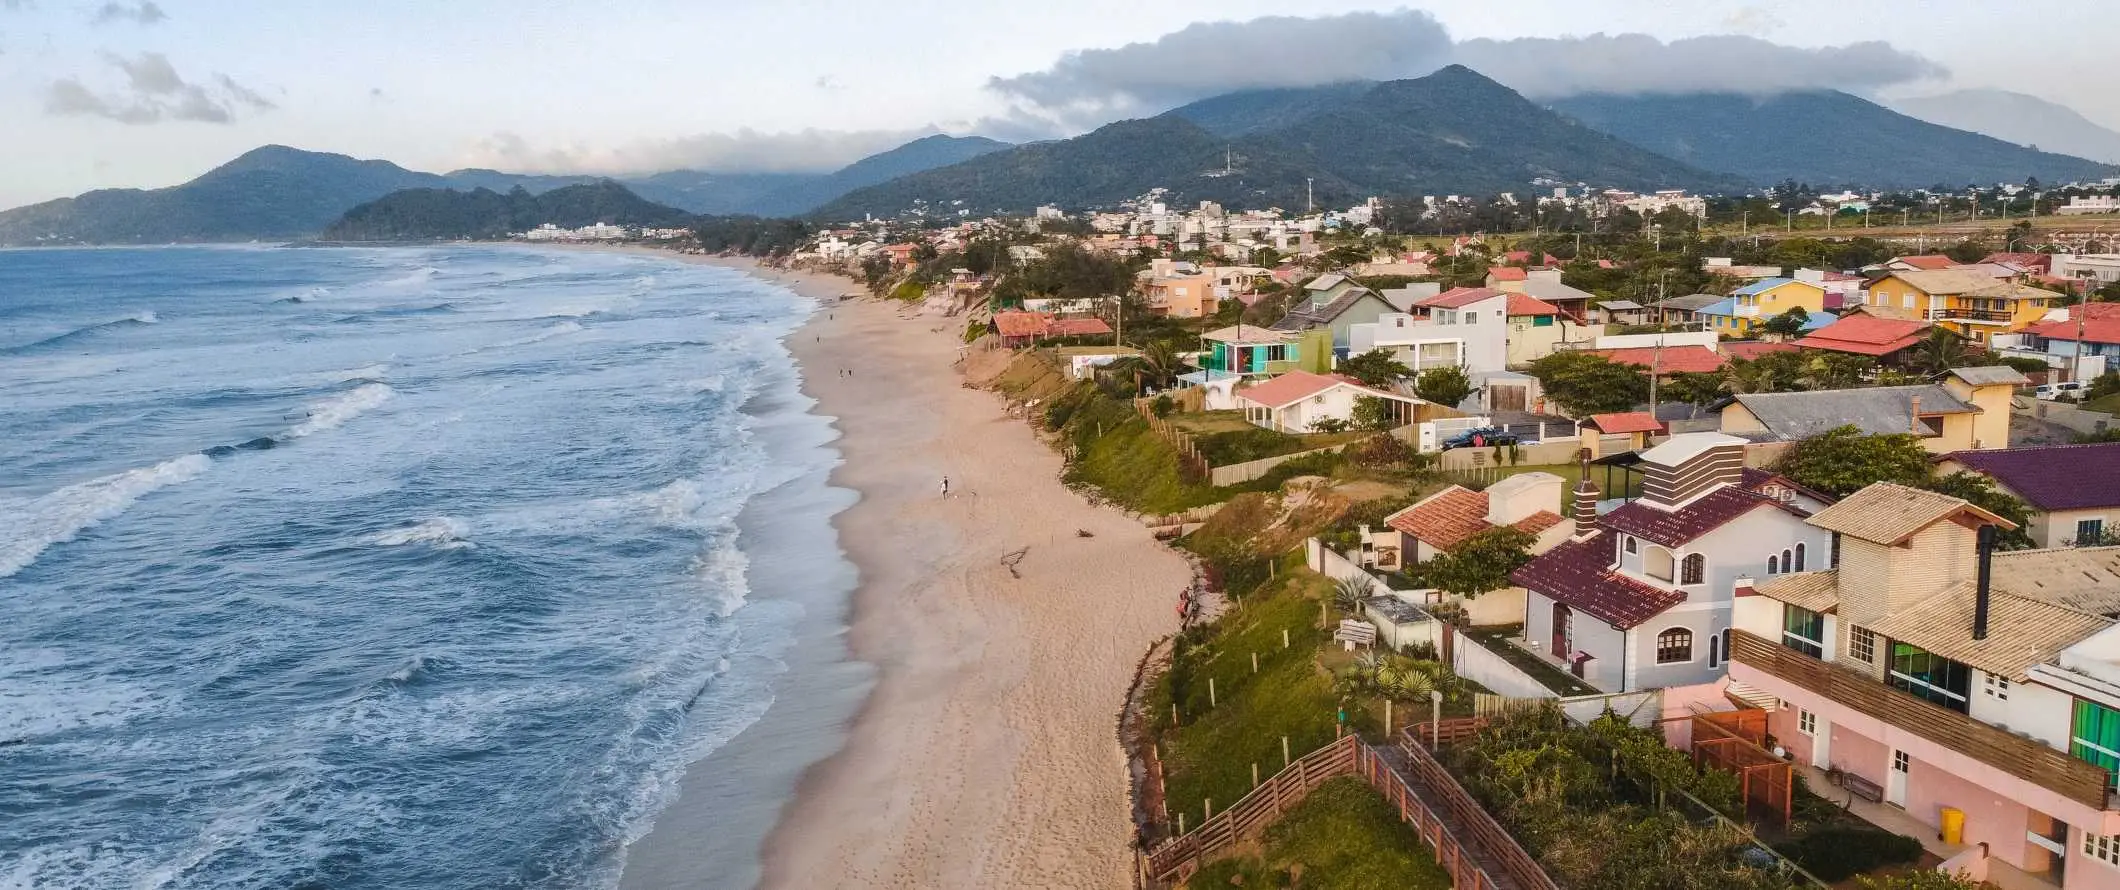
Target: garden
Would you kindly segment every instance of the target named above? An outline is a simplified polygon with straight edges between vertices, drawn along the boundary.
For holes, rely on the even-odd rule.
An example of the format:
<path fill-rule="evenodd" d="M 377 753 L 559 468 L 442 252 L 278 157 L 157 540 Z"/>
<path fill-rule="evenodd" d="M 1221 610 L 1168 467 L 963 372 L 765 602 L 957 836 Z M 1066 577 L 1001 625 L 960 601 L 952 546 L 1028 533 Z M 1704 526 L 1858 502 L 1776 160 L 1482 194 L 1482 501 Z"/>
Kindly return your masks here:
<path fill-rule="evenodd" d="M 1191 890 L 1221 890 L 1232 887 L 1310 887 L 1346 890 L 1450 890 L 1450 876 L 1437 864 L 1415 832 L 1382 796 L 1355 777 L 1341 777 L 1324 783 L 1267 830 L 1255 853 L 1244 853 L 1208 863 L 1184 885 Z"/>

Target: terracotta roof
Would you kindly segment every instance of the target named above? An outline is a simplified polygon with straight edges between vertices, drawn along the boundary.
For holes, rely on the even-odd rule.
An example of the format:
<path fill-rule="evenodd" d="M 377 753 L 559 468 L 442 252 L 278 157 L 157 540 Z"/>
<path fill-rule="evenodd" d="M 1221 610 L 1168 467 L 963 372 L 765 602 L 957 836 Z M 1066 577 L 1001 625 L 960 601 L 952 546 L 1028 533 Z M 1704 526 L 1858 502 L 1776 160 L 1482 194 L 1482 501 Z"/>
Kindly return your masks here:
<path fill-rule="evenodd" d="M 1349 382 L 1343 378 L 1321 375 L 1298 370 L 1288 372 L 1256 385 L 1237 391 L 1237 395 L 1262 405 L 1278 408 L 1324 392 Z"/>
<path fill-rule="evenodd" d="M 1981 260 L 1981 264 L 2007 263 L 2030 269 L 2048 269 L 2052 260 L 2048 254 L 2015 252 L 1998 252 L 1989 255 Z"/>
<path fill-rule="evenodd" d="M 1511 574 L 1511 582 L 1607 622 L 1620 630 L 1632 629 L 1686 599 L 1683 592 L 1667 591 L 1620 575 L 1609 567 L 1614 556 L 1612 535 L 1602 532 L 1585 539 L 1568 541 L 1543 555 L 1534 558 Z"/>
<path fill-rule="evenodd" d="M 2070 313 L 2083 312 L 2081 337 L 2085 343 L 2120 343 L 2120 304 L 2104 303 L 2087 303 L 2067 308 Z M 2078 327 L 2079 321 L 2072 316 L 2069 320 L 2033 323 L 2021 332 L 2047 338 L 2074 342 L 2079 338 Z"/>
<path fill-rule="evenodd" d="M 1101 335 L 1114 333 L 1112 327 L 1103 320 L 1098 318 L 1055 319 L 1047 326 L 1046 335 L 1055 337 Z"/>
<path fill-rule="evenodd" d="M 1711 373 L 1721 370 L 1727 360 L 1706 346 L 1674 346 L 1660 349 L 1649 347 L 1597 350 L 1586 350 L 1588 354 L 1597 355 L 1617 363 L 1637 366 L 1645 370 L 1653 368 L 1660 374 L 1687 373 Z"/>
<path fill-rule="evenodd" d="M 2120 443 L 2039 446 L 1955 452 L 1941 457 L 1992 478 L 2039 510 L 2048 511 L 2120 506 Z"/>
<path fill-rule="evenodd" d="M 1797 516 L 1805 515 L 1800 510 L 1741 487 L 1725 485 L 1710 492 L 1675 510 L 1665 509 L 1644 500 L 1632 501 L 1606 514 L 1600 521 L 1605 527 L 1632 535 L 1666 547 L 1680 547 L 1757 508 L 1766 507 L 1786 510 Z"/>
<path fill-rule="evenodd" d="M 997 330 L 1003 337 L 1025 337 L 1043 335 L 1051 321 L 1051 317 L 1041 313 L 1017 311 L 996 313 L 993 320 Z"/>
<path fill-rule="evenodd" d="M 2064 649 L 2112 625 L 2112 620 L 2041 599 L 2023 596 L 1999 587 L 1992 589 L 1987 639 L 1975 641 L 1970 634 L 1976 603 L 1975 582 L 1965 580 L 1890 614 L 1869 628 L 1893 640 L 1907 642 L 1931 652 L 2016 681 L 2024 680 L 2030 667 L 2053 660 Z"/>
<path fill-rule="evenodd" d="M 1560 310 L 1551 304 L 1531 295 L 1510 292 L 1507 301 L 1507 315 L 1511 317 L 1534 316 L 1550 316 L 1560 314 Z"/>
<path fill-rule="evenodd" d="M 1847 315 L 1795 342 L 1799 347 L 1865 355 L 1874 357 L 1888 355 L 1915 345 L 1927 337 L 1931 326 L 1928 322 L 1885 318 L 1865 313 Z"/>
<path fill-rule="evenodd" d="M 1796 352 L 1801 350 L 1795 343 L 1753 341 L 1731 341 L 1719 344 L 1719 348 L 1724 356 L 1734 359 L 1754 360 L 1763 355 L 1782 352 Z"/>
<path fill-rule="evenodd" d="M 1504 266 L 1489 268 L 1489 277 L 1498 281 L 1522 281 L 1527 279 L 1526 270 L 1521 268 Z"/>
<path fill-rule="evenodd" d="M 1501 291 L 1484 287 L 1458 287 L 1438 294 L 1420 301 L 1414 305 L 1432 308 L 1458 308 L 1495 297 L 1505 295 Z"/>
<path fill-rule="evenodd" d="M 1777 576 L 1755 584 L 1754 589 L 1759 594 L 1812 611 L 1822 613 L 1834 611 L 1839 604 L 1838 571 L 1818 571 Z"/>
<path fill-rule="evenodd" d="M 1587 422 L 1602 432 L 1609 434 L 1644 432 L 1658 433 L 1664 431 L 1664 425 L 1648 412 L 1623 412 L 1592 415 Z"/>
<path fill-rule="evenodd" d="M 1944 269 L 1956 263 L 1946 255 L 1938 255 L 1921 255 L 1897 257 L 1887 262 L 1899 262 L 1917 269 L 1930 270 Z"/>
<path fill-rule="evenodd" d="M 1490 508 L 1487 493 L 1453 485 L 1386 518 L 1385 524 L 1437 549 L 1447 551 L 1475 535 L 1496 527 L 1485 519 Z M 1534 536 L 1565 521 L 1557 513 L 1547 510 L 1534 513 L 1511 525 Z"/>
<path fill-rule="evenodd" d="M 1863 488 L 1808 519 L 1812 525 L 1862 540 L 1883 544 L 1896 544 L 1937 522 L 1962 514 L 1978 520 L 2013 529 L 2014 524 L 1967 502 L 1947 495 L 1887 482 L 1878 482 Z"/>

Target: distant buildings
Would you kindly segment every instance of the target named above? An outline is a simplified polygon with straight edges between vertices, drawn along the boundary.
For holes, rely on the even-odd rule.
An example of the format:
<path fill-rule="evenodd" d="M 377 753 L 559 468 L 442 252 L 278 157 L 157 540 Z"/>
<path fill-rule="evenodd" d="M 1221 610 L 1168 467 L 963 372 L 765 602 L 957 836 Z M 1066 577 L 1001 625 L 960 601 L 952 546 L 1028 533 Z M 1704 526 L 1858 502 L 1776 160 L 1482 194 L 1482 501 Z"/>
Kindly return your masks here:
<path fill-rule="evenodd" d="M 629 237 L 629 230 L 620 226 L 599 223 L 572 229 L 566 229 L 547 223 L 522 235 L 522 239 L 534 242 L 570 242 L 623 240 Z M 687 230 L 647 230 L 653 232 L 675 232 L 667 238 L 685 237 L 692 234 Z"/>

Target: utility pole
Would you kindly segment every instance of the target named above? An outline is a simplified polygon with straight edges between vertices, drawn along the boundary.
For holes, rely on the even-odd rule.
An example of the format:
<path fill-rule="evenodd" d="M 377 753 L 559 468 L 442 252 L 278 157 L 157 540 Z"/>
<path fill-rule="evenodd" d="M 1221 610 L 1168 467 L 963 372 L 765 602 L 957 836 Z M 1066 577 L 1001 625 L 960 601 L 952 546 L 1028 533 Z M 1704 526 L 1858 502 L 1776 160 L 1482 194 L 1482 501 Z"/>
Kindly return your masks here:
<path fill-rule="evenodd" d="M 1741 211 L 1741 238 L 1749 234 L 1748 233 L 1749 209 Z"/>
<path fill-rule="evenodd" d="M 1306 216 L 1314 212 L 1314 178 L 1306 178 Z"/>
<path fill-rule="evenodd" d="M 1785 211 L 1785 232 L 1789 233 L 1793 233 L 1793 215 L 1794 211 L 1792 207 L 1791 209 Z"/>

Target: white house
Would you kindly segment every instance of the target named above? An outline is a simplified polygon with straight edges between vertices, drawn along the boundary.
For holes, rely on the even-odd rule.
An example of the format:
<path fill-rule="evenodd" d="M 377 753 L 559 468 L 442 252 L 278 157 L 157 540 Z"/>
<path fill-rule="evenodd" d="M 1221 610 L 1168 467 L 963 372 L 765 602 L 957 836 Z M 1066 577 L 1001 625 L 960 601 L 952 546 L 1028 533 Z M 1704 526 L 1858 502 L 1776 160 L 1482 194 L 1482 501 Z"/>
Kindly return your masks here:
<path fill-rule="evenodd" d="M 1370 388 L 1346 377 L 1321 375 L 1303 371 L 1292 371 L 1235 393 L 1237 407 L 1244 411 L 1248 420 L 1257 426 L 1288 433 L 1313 433 L 1317 422 L 1327 420 L 1352 422 L 1355 405 L 1360 397 L 1382 398 L 1392 405 L 1399 426 L 1416 422 L 1418 406 L 1426 403 L 1415 397 Z"/>
<path fill-rule="evenodd" d="M 1832 535 L 1803 521 L 1828 501 L 1780 476 L 1744 467 L 1744 440 L 1712 432 L 1679 435 L 1640 454 L 1644 495 L 1596 518 L 1597 487 L 1586 478 L 1576 486 L 1572 539 L 1521 567 L 1510 578 L 1527 590 L 1525 632 L 1528 646 L 1600 690 L 1622 692 L 1712 682 L 1725 672 L 1735 591 L 1757 579 L 1826 567 L 1832 559 Z"/>
<path fill-rule="evenodd" d="M 1459 367 L 1474 375 L 1505 370 L 1508 344 L 1507 294 L 1492 290 L 1461 305 L 1434 309 L 1425 317 L 1396 312 L 1379 315 L 1377 322 L 1352 325 L 1349 329 L 1349 355 L 1358 355 L 1378 349 L 1386 350 L 1415 373 L 1439 367 Z"/>

